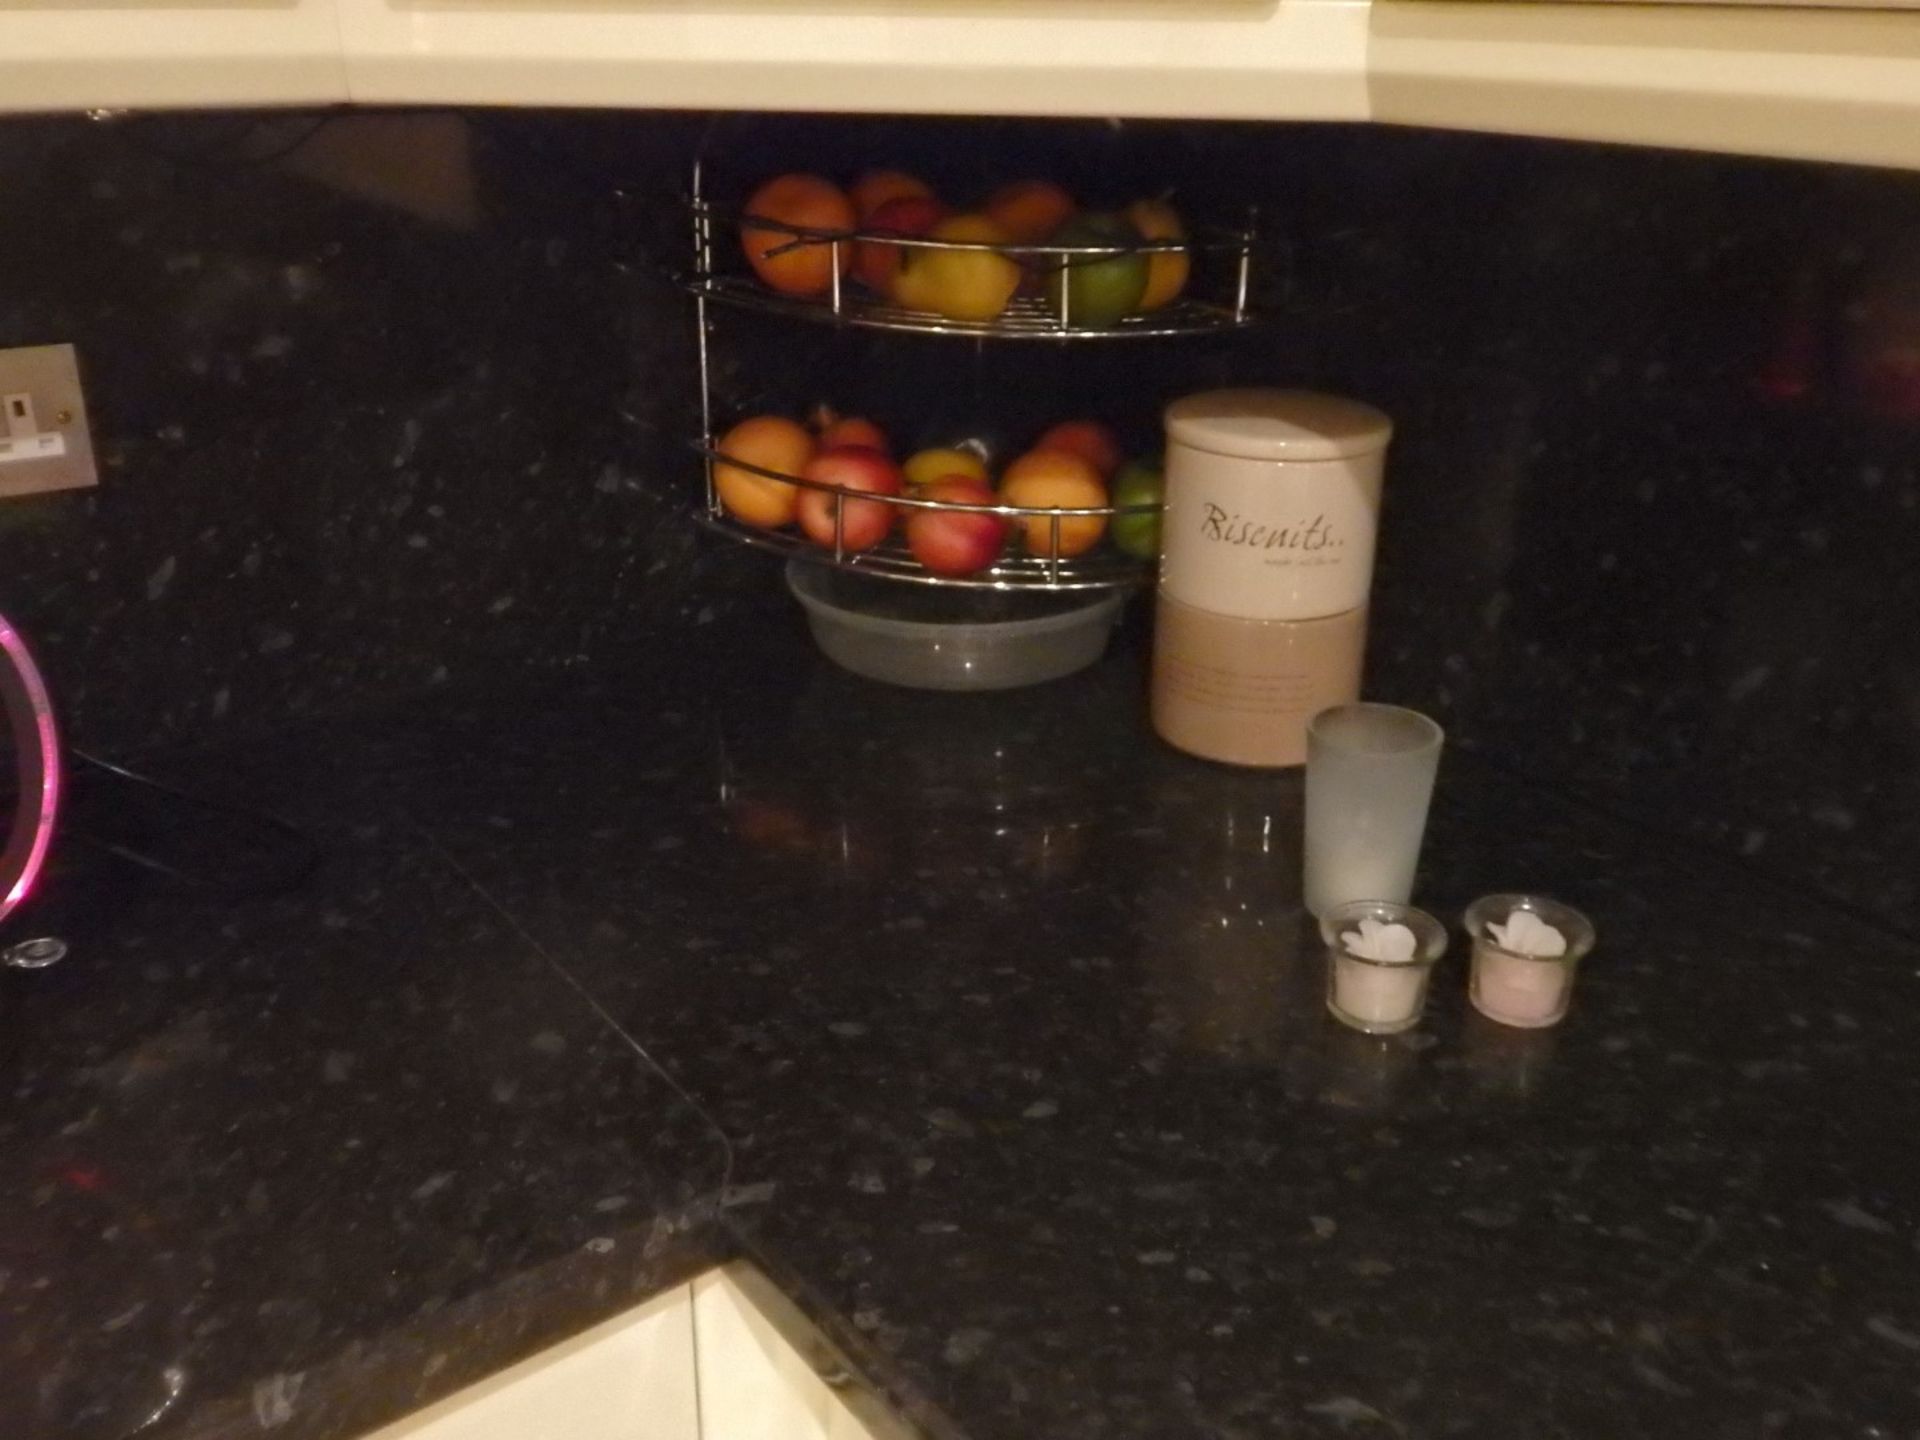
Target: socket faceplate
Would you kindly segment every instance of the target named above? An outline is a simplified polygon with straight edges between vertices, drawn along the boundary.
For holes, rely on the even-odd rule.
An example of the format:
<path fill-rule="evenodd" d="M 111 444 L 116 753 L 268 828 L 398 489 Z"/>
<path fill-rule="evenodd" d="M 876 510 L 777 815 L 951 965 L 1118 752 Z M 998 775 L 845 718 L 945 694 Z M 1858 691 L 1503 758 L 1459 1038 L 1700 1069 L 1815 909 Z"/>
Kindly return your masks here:
<path fill-rule="evenodd" d="M 0 497 L 91 487 L 98 482 L 75 348 L 70 343 L 0 350 Z"/>

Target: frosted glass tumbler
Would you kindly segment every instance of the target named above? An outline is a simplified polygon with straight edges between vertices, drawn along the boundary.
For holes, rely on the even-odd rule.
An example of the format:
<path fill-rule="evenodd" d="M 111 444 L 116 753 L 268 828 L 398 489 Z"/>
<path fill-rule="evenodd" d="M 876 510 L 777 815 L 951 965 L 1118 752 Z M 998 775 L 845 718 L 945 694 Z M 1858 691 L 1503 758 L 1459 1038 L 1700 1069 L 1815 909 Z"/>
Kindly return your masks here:
<path fill-rule="evenodd" d="M 1305 786 L 1304 897 L 1310 912 L 1323 917 L 1339 905 L 1362 900 L 1409 901 L 1444 736 L 1441 726 L 1410 708 L 1361 702 L 1323 710 L 1308 725 Z"/>

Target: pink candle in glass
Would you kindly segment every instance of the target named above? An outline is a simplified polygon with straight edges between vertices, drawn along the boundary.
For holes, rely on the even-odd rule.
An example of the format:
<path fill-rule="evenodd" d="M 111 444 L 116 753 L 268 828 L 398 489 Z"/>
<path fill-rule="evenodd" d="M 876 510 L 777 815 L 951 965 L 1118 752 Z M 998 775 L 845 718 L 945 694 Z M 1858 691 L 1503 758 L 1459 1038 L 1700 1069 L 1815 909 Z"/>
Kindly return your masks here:
<path fill-rule="evenodd" d="M 1538 1028 L 1556 1024 L 1568 1011 L 1577 964 L 1593 945 L 1593 927 L 1580 912 L 1541 897 L 1496 894 L 1477 901 L 1467 910 L 1466 925 L 1473 942 L 1470 1000 L 1483 1015 L 1501 1023 L 1524 1028 Z"/>

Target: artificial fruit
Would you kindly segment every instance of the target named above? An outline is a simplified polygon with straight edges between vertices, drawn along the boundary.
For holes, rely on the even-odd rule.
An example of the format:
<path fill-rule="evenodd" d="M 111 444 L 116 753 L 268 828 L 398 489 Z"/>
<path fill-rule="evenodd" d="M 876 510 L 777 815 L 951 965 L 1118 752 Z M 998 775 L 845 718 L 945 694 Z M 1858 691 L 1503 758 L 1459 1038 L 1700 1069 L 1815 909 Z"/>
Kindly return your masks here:
<path fill-rule="evenodd" d="M 1124 248 L 1140 244 L 1141 235 L 1125 217 L 1109 213 L 1088 213 L 1073 217 L 1054 234 L 1052 242 L 1067 246 L 1116 247 L 1116 254 L 1052 257 L 1056 267 L 1048 277 L 1048 294 L 1053 313 L 1074 328 L 1103 328 L 1114 325 L 1138 309 L 1146 290 L 1149 273 L 1148 255 Z"/>
<path fill-rule="evenodd" d="M 945 208 L 932 196 L 902 196 L 885 202 L 862 222 L 862 230 L 915 238 L 924 236 L 935 227 L 946 214 Z M 853 268 L 854 276 L 877 294 L 892 299 L 895 281 L 909 247 L 872 240 L 856 241 Z"/>
<path fill-rule="evenodd" d="M 937 447 L 918 451 L 907 459 L 902 467 L 905 481 L 910 487 L 923 488 L 948 478 L 963 478 L 985 485 L 990 483 L 990 477 L 985 461 L 970 449 Z"/>
<path fill-rule="evenodd" d="M 1153 559 L 1159 555 L 1162 517 L 1159 509 L 1127 511 L 1128 507 L 1159 506 L 1164 502 L 1164 470 L 1159 458 L 1141 457 L 1127 462 L 1116 474 L 1112 483 L 1111 502 L 1116 510 L 1109 527 L 1114 546 L 1124 553 L 1142 559 Z"/>
<path fill-rule="evenodd" d="M 799 475 L 815 453 L 816 439 L 800 424 L 780 416 L 766 415 L 747 419 L 732 427 L 720 440 L 715 449 L 730 459 L 788 475 Z M 801 488 L 722 461 L 715 461 L 711 474 L 722 509 L 741 522 L 757 528 L 774 529 L 794 519 Z"/>
<path fill-rule="evenodd" d="M 861 499 L 817 489 L 803 489 L 796 508 L 801 530 L 817 545 L 850 553 L 870 549 L 886 537 L 894 524 L 894 507 L 881 500 Z M 897 496 L 902 490 L 899 471 L 882 451 L 869 447 L 849 445 L 824 448 L 801 470 L 801 478 L 844 491 Z"/>
<path fill-rule="evenodd" d="M 1023 271 L 1010 257 L 991 249 L 945 249 L 915 248 L 905 254 L 893 286 L 894 299 L 908 308 L 932 312 L 955 321 L 984 322 L 999 317 L 1017 290 Z M 1010 243 L 1006 232 L 992 220 L 981 214 L 961 214 L 941 221 L 928 232 L 929 239 L 990 246 Z"/>
<path fill-rule="evenodd" d="M 998 495 L 1007 504 L 1036 509 L 1096 509 L 1108 505 L 1107 490 L 1093 466 L 1084 458 L 1067 452 L 1034 450 L 1012 462 L 1003 476 Z M 1027 550 L 1037 555 L 1062 558 L 1080 555 L 1097 544 L 1105 530 L 1108 518 L 1103 514 L 1061 515 L 1037 514 L 1019 518 Z"/>
<path fill-rule="evenodd" d="M 1143 313 L 1161 308 L 1182 294 L 1189 277 L 1191 258 L 1187 250 L 1148 252 L 1148 280 L 1137 309 Z M 1126 217 L 1142 238 L 1151 243 L 1186 239 L 1185 226 L 1178 212 L 1164 200 L 1138 200 L 1126 210 Z"/>
<path fill-rule="evenodd" d="M 969 576 L 991 565 L 1001 550 L 1008 528 L 1007 518 L 989 511 L 945 510 L 911 507 L 905 525 L 908 548 L 923 567 L 933 574 L 954 578 Z M 953 475 L 924 488 L 918 498 L 954 504 L 990 506 L 998 502 L 988 486 L 961 475 Z"/>
<path fill-rule="evenodd" d="M 837 250 L 841 272 L 852 264 L 851 244 L 796 243 L 796 231 L 844 231 L 853 229 L 857 220 L 851 200 L 832 183 L 816 175 L 792 172 L 767 181 L 747 199 L 740 240 L 748 263 L 764 284 L 785 294 L 816 297 L 831 288 Z M 760 226 L 755 219 L 774 223 Z"/>
<path fill-rule="evenodd" d="M 881 207 L 899 198 L 933 198 L 934 192 L 924 181 L 904 171 L 883 168 L 864 171 L 847 190 L 860 224 L 864 228 Z"/>
<path fill-rule="evenodd" d="M 1019 244 L 1036 244 L 1044 241 L 1074 214 L 1077 207 L 1071 196 L 1058 185 L 1046 180 L 1028 179 L 1005 184 L 994 191 L 982 207 L 983 212 L 1005 230 L 1013 242 Z"/>
<path fill-rule="evenodd" d="M 1036 440 L 1031 450 L 1059 450 L 1080 456 L 1094 466 L 1103 481 L 1109 479 L 1121 463 L 1122 454 L 1118 440 L 1107 426 L 1092 420 L 1063 421 L 1051 427 Z"/>
<path fill-rule="evenodd" d="M 818 431 L 818 444 L 821 449 L 850 446 L 866 447 L 891 455 L 891 447 L 885 432 L 873 421 L 859 416 L 840 416 L 829 407 L 821 406 L 814 413 L 814 423 Z"/>

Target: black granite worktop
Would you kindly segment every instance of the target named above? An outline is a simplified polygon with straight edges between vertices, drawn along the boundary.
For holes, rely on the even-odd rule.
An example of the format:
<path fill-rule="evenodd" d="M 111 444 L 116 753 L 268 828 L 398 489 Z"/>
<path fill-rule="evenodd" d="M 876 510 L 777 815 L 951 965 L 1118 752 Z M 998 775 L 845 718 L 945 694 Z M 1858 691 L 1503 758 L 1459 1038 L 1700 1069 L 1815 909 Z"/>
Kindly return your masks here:
<path fill-rule="evenodd" d="M 1421 895 L 1448 918 L 1479 891 L 1538 887 L 1586 908 L 1602 932 L 1568 1023 L 1553 1032 L 1504 1031 L 1467 1011 L 1457 953 L 1419 1032 L 1374 1042 L 1324 1019 L 1319 956 L 1297 901 L 1299 776 L 1233 773 L 1169 752 L 1146 733 L 1133 657 L 1018 696 L 889 692 L 832 671 L 788 624 L 708 626 L 622 678 L 579 676 L 526 694 L 454 696 L 182 767 L 175 773 L 292 814 L 325 842 L 321 870 L 285 896 L 213 906 L 149 884 L 80 931 L 73 960 L 12 990 L 0 1146 L 13 1171 L 0 1207 L 7 1379 L 30 1437 L 79 1434 L 60 1410 L 96 1376 L 186 1371 L 186 1393 L 151 1434 L 346 1434 L 726 1254 L 747 1252 L 795 1294 L 930 1434 L 974 1440 L 1362 1435 L 1513 1437 L 1920 1435 L 1919 946 L 1503 776 L 1489 757 L 1448 756 Z"/>
<path fill-rule="evenodd" d="M 116 1440 L 122 1436 L 353 1436 L 710 1265 L 727 1155 L 717 1134 L 403 818 L 330 779 L 340 765 L 322 756 L 193 766 L 195 789 L 276 808 L 321 842 L 324 859 L 302 876 L 299 849 L 232 814 L 187 808 L 166 846 L 147 824 L 101 831 L 173 859 L 218 893 L 141 880 L 70 836 L 53 891 L 21 919 L 69 938 L 71 955 L 47 971 L 0 978 L 0 1434 L 11 1440 Z M 164 802 L 116 787 L 106 802 L 136 810 Z"/>

